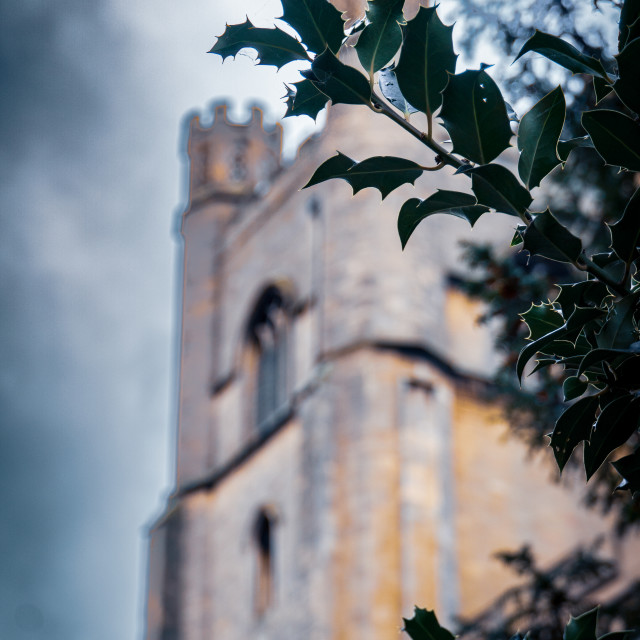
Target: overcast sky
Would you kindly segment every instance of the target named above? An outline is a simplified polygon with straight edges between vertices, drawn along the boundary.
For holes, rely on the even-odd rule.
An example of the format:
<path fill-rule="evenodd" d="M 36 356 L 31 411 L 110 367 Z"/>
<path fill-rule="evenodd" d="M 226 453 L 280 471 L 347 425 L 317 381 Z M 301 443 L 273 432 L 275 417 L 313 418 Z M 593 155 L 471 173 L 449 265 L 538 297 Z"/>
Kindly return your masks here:
<path fill-rule="evenodd" d="M 218 57 L 206 54 L 226 22 L 242 22 L 247 12 L 255 22 L 268 21 L 280 8 L 278 0 L 0 0 L 0 168 L 1 184 L 0 249 L 0 477 L 0 639 L 123 640 L 141 638 L 146 554 L 145 526 L 158 512 L 171 482 L 175 346 L 176 217 L 184 200 L 184 166 L 178 152 L 184 113 L 225 95 L 241 103 L 257 96 L 277 115 L 283 80 L 297 77 L 253 66 L 245 55 L 222 65 Z"/>

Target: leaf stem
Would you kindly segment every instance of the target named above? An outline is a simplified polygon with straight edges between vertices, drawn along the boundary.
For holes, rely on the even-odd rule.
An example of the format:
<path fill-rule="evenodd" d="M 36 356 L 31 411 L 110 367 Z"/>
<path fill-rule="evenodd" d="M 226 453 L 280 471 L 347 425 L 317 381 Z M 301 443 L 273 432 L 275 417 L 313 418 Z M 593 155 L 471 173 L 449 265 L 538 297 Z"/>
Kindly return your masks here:
<path fill-rule="evenodd" d="M 573 264 L 579 269 L 590 273 L 617 293 L 622 296 L 626 296 L 630 294 L 630 291 L 625 287 L 611 278 L 605 271 L 586 256 L 583 255 Z"/>
<path fill-rule="evenodd" d="M 431 138 L 428 133 L 422 132 L 388 107 L 376 93 L 372 91 L 372 101 L 369 107 L 375 111 L 383 114 L 392 120 L 401 127 L 424 144 L 439 156 L 441 163 L 457 168 L 463 166 L 463 163 L 457 158 L 448 152 L 440 145 Z"/>

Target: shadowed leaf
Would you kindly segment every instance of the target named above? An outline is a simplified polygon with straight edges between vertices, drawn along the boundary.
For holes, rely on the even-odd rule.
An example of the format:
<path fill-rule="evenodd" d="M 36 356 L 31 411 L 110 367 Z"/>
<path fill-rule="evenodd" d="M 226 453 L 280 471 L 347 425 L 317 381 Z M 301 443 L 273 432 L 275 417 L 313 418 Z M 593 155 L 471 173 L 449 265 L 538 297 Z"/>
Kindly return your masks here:
<path fill-rule="evenodd" d="M 361 33 L 355 48 L 362 66 L 371 76 L 389 62 L 396 54 L 402 43 L 402 30 L 400 25 L 406 24 L 403 13 L 404 0 L 369 0 L 369 8 L 366 15 L 369 22 Z"/>
<path fill-rule="evenodd" d="M 563 325 L 564 321 L 563 317 L 548 304 L 542 304 L 538 305 L 532 304 L 530 308 L 526 313 L 519 314 L 529 329 L 528 340 L 536 340 Z"/>
<path fill-rule="evenodd" d="M 555 261 L 574 263 L 580 255 L 582 250 L 581 240 L 575 236 L 565 227 L 548 211 L 536 214 L 530 226 L 525 230 L 523 248 L 529 251 L 531 255 L 539 255 Z"/>
<path fill-rule="evenodd" d="M 625 359 L 633 356 L 634 354 L 628 350 L 622 349 L 607 349 L 599 348 L 592 350 L 583 357 L 577 371 L 577 375 L 580 375 L 594 365 L 604 361 L 612 364 L 621 359 Z"/>
<path fill-rule="evenodd" d="M 227 26 L 226 30 L 218 39 L 209 52 L 220 55 L 223 60 L 230 56 L 235 57 L 240 50 L 248 48 L 256 50 L 258 54 L 258 64 L 275 66 L 279 68 L 290 62 L 300 60 L 309 60 L 307 53 L 301 43 L 293 37 L 278 28 L 269 29 L 257 28 L 247 19 L 245 23 Z"/>
<path fill-rule="evenodd" d="M 452 26 L 446 26 L 440 21 L 435 8 L 420 7 L 416 17 L 407 23 L 400 59 L 396 71 L 401 92 L 409 103 L 419 110 L 427 114 L 433 114 L 442 104 L 442 92 L 448 81 L 449 74 L 454 74 L 457 56 L 454 51 L 452 40 Z"/>
<path fill-rule="evenodd" d="M 588 136 L 574 138 L 566 141 L 559 141 L 557 148 L 559 158 L 564 163 L 566 163 L 572 150 L 578 147 L 586 147 L 593 148 L 593 143 L 589 136 Z"/>
<path fill-rule="evenodd" d="M 507 113 L 505 102 L 496 84 L 484 70 L 466 72 L 451 77 L 443 93 L 443 103 L 440 115 L 453 143 L 453 151 L 479 164 L 489 163 L 508 147 L 512 134 Z M 407 98 L 416 106 L 412 99 Z"/>
<path fill-rule="evenodd" d="M 344 31 L 344 23 L 340 13 L 328 0 L 282 0 L 283 12 L 283 20 L 289 24 L 300 36 L 302 40 L 309 50 L 316 53 L 321 53 L 327 46 L 332 52 L 337 53 L 345 36 Z"/>
<path fill-rule="evenodd" d="M 560 340 L 566 336 L 567 332 L 566 326 L 564 325 L 557 329 L 526 345 L 519 354 L 516 366 L 517 377 L 520 382 L 526 365 L 534 355 L 556 340 Z"/>
<path fill-rule="evenodd" d="M 520 184 L 515 176 L 507 169 L 501 165 L 493 164 L 472 168 L 467 171 L 472 177 L 472 189 L 477 198 L 479 203 L 492 208 L 499 212 L 517 216 L 525 212 L 532 201 L 530 193 Z"/>
<path fill-rule="evenodd" d="M 640 36 L 640 0 L 624 0 L 621 10 L 619 24 L 619 38 L 618 42 L 619 48 L 619 52 L 623 50 L 627 43 Z"/>
<path fill-rule="evenodd" d="M 608 349 L 624 349 L 628 347 L 637 340 L 637 335 L 634 320 L 634 315 L 638 306 L 638 300 L 640 296 L 640 290 L 623 298 L 613 306 L 606 321 L 601 330 L 596 336 L 598 347 Z"/>
<path fill-rule="evenodd" d="M 540 54 L 574 73 L 585 73 L 599 76 L 606 79 L 606 73 L 600 61 L 582 53 L 572 45 L 556 36 L 536 30 L 535 34 L 524 44 L 514 61 L 518 59 L 528 52 L 535 52 Z"/>
<path fill-rule="evenodd" d="M 640 171 L 640 126 L 633 120 L 620 112 L 609 110 L 585 111 L 582 116 L 582 125 L 589 134 L 598 153 L 604 160 L 606 164 L 623 167 L 632 171 Z"/>
<path fill-rule="evenodd" d="M 440 625 L 433 611 L 415 607 L 414 613 L 414 617 L 410 619 L 403 619 L 405 625 L 404 629 L 409 636 L 414 640 L 454 640 L 454 635 L 448 630 Z"/>
<path fill-rule="evenodd" d="M 311 71 L 302 74 L 311 80 L 318 90 L 326 94 L 334 104 L 342 103 L 347 104 L 369 104 L 371 97 L 371 89 L 368 81 L 359 71 L 341 62 L 327 49 L 313 60 Z"/>
<path fill-rule="evenodd" d="M 293 84 L 295 91 L 287 86 L 287 110 L 284 117 L 307 115 L 315 120 L 318 114 L 326 105 L 329 100 L 328 96 L 319 91 L 313 83 L 309 79 L 305 79 Z"/>
<path fill-rule="evenodd" d="M 606 81 L 598 76 L 593 76 L 593 83 L 594 91 L 596 98 L 596 105 L 607 96 L 610 94 L 613 89 Z"/>
<path fill-rule="evenodd" d="M 567 402 L 580 396 L 588 389 L 588 382 L 576 376 L 571 376 L 566 378 L 563 384 L 563 391 L 564 401 Z"/>
<path fill-rule="evenodd" d="M 640 37 L 638 37 L 628 43 L 622 51 L 616 57 L 618 65 L 619 79 L 614 83 L 613 88 L 620 99 L 628 108 L 636 113 L 640 113 Z"/>
<path fill-rule="evenodd" d="M 343 154 L 339 153 L 320 165 L 309 181 L 303 188 L 309 187 L 329 179 L 338 178 L 344 179 L 352 186 L 354 194 L 363 189 L 369 187 L 377 188 L 381 193 L 383 199 L 392 191 L 402 185 L 408 183 L 413 184 L 423 171 L 419 165 L 407 159 L 389 156 L 379 156 L 370 158 L 358 163 Z"/>
<path fill-rule="evenodd" d="M 623 477 L 626 482 L 625 486 L 619 488 L 624 488 L 630 490 L 632 495 L 640 492 L 640 450 L 638 450 L 634 453 L 612 462 L 612 464 L 618 473 Z"/>
<path fill-rule="evenodd" d="M 562 472 L 573 451 L 578 444 L 589 437 L 598 405 L 598 398 L 591 396 L 579 400 L 566 409 L 557 420 L 549 445 L 552 449 L 560 472 Z"/>
<path fill-rule="evenodd" d="M 596 627 L 598 612 L 597 607 L 575 618 L 571 616 L 569 621 L 565 628 L 563 640 L 596 640 Z"/>
<path fill-rule="evenodd" d="M 589 440 L 585 442 L 584 453 L 584 462 L 587 478 L 589 480 L 611 452 L 626 442 L 637 429 L 640 416 L 640 398 L 634 398 L 630 394 L 614 400 L 604 407 L 593 427 Z"/>
<path fill-rule="evenodd" d="M 518 171 L 521 179 L 527 188 L 531 189 L 539 185 L 541 180 L 556 166 L 561 163 L 557 153 L 557 146 L 564 123 L 566 106 L 564 95 L 561 88 L 557 87 L 535 104 L 533 108 L 523 116 L 518 131 L 518 147 L 521 152 L 518 165 Z"/>
<path fill-rule="evenodd" d="M 413 198 L 404 203 L 398 216 L 398 229 L 403 249 L 405 247 L 410 236 L 421 221 L 429 216 L 440 213 L 448 214 L 465 219 L 472 227 L 482 214 L 488 211 L 488 207 L 478 205 L 475 197 L 469 194 L 454 191 L 438 190 L 436 193 L 424 200 Z"/>
<path fill-rule="evenodd" d="M 622 216 L 616 223 L 610 226 L 610 230 L 612 241 L 611 246 L 614 250 L 620 259 L 627 263 L 631 262 L 636 254 L 637 248 L 640 241 L 640 187 L 634 194 L 626 206 Z"/>

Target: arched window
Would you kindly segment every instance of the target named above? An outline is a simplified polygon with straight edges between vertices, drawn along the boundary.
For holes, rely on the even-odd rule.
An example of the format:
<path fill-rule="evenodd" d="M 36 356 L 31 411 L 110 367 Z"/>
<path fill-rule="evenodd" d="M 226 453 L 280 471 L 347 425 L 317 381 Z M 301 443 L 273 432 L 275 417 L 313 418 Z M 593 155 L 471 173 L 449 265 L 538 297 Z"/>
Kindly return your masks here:
<path fill-rule="evenodd" d="M 273 543 L 274 523 L 273 518 L 262 508 L 255 521 L 253 535 L 256 554 L 255 612 L 259 616 L 264 614 L 273 602 L 274 591 L 273 580 Z"/>
<path fill-rule="evenodd" d="M 258 428 L 263 428 L 274 414 L 286 401 L 287 355 L 287 320 L 282 296 L 276 287 L 269 287 L 262 296 L 251 318 L 249 330 L 249 337 L 256 352 L 257 360 L 255 372 L 255 421 Z"/>

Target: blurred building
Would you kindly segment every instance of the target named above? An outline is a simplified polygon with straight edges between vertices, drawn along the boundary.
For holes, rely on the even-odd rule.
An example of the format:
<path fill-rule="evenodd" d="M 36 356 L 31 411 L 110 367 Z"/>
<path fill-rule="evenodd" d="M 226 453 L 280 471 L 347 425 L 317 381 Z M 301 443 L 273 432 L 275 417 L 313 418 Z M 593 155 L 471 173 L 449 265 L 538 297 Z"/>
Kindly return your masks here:
<path fill-rule="evenodd" d="M 406 155 L 427 164 L 433 160 L 423 146 L 365 108 L 332 108 L 325 132 L 303 145 L 293 163 L 282 164 L 280 125 L 265 130 L 259 108 L 245 124 L 229 123 L 224 105 L 218 105 L 210 127 L 193 118 L 189 128 L 190 200 L 182 221 L 184 266 L 176 484 L 166 510 L 151 531 L 147 640 L 354 639 L 386 640 L 398 637 L 402 616 L 410 616 L 414 604 L 436 609 L 442 620 L 479 611 L 512 580 L 490 554 L 532 541 L 542 561 L 556 559 L 579 541 L 590 541 L 605 525 L 600 517 L 576 507 L 576 495 L 548 481 L 553 468 L 529 460 L 522 444 L 508 439 L 497 408 L 484 404 L 481 392 L 495 362 L 490 334 L 474 323 L 479 310 L 451 284 L 460 273 L 457 240 L 469 233 L 465 222 L 439 215 L 422 224 L 403 253 L 395 229 L 397 212 L 407 198 L 451 186 L 452 174 L 438 172 L 393 192 L 380 206 L 380 194 L 371 188 L 352 198 L 350 186 L 340 180 L 300 191 L 318 165 L 339 150 L 358 160 L 374 155 Z M 504 216 L 489 213 L 474 228 L 474 236 L 509 242 L 513 223 Z M 614 551 L 625 562 L 624 547 Z"/>

